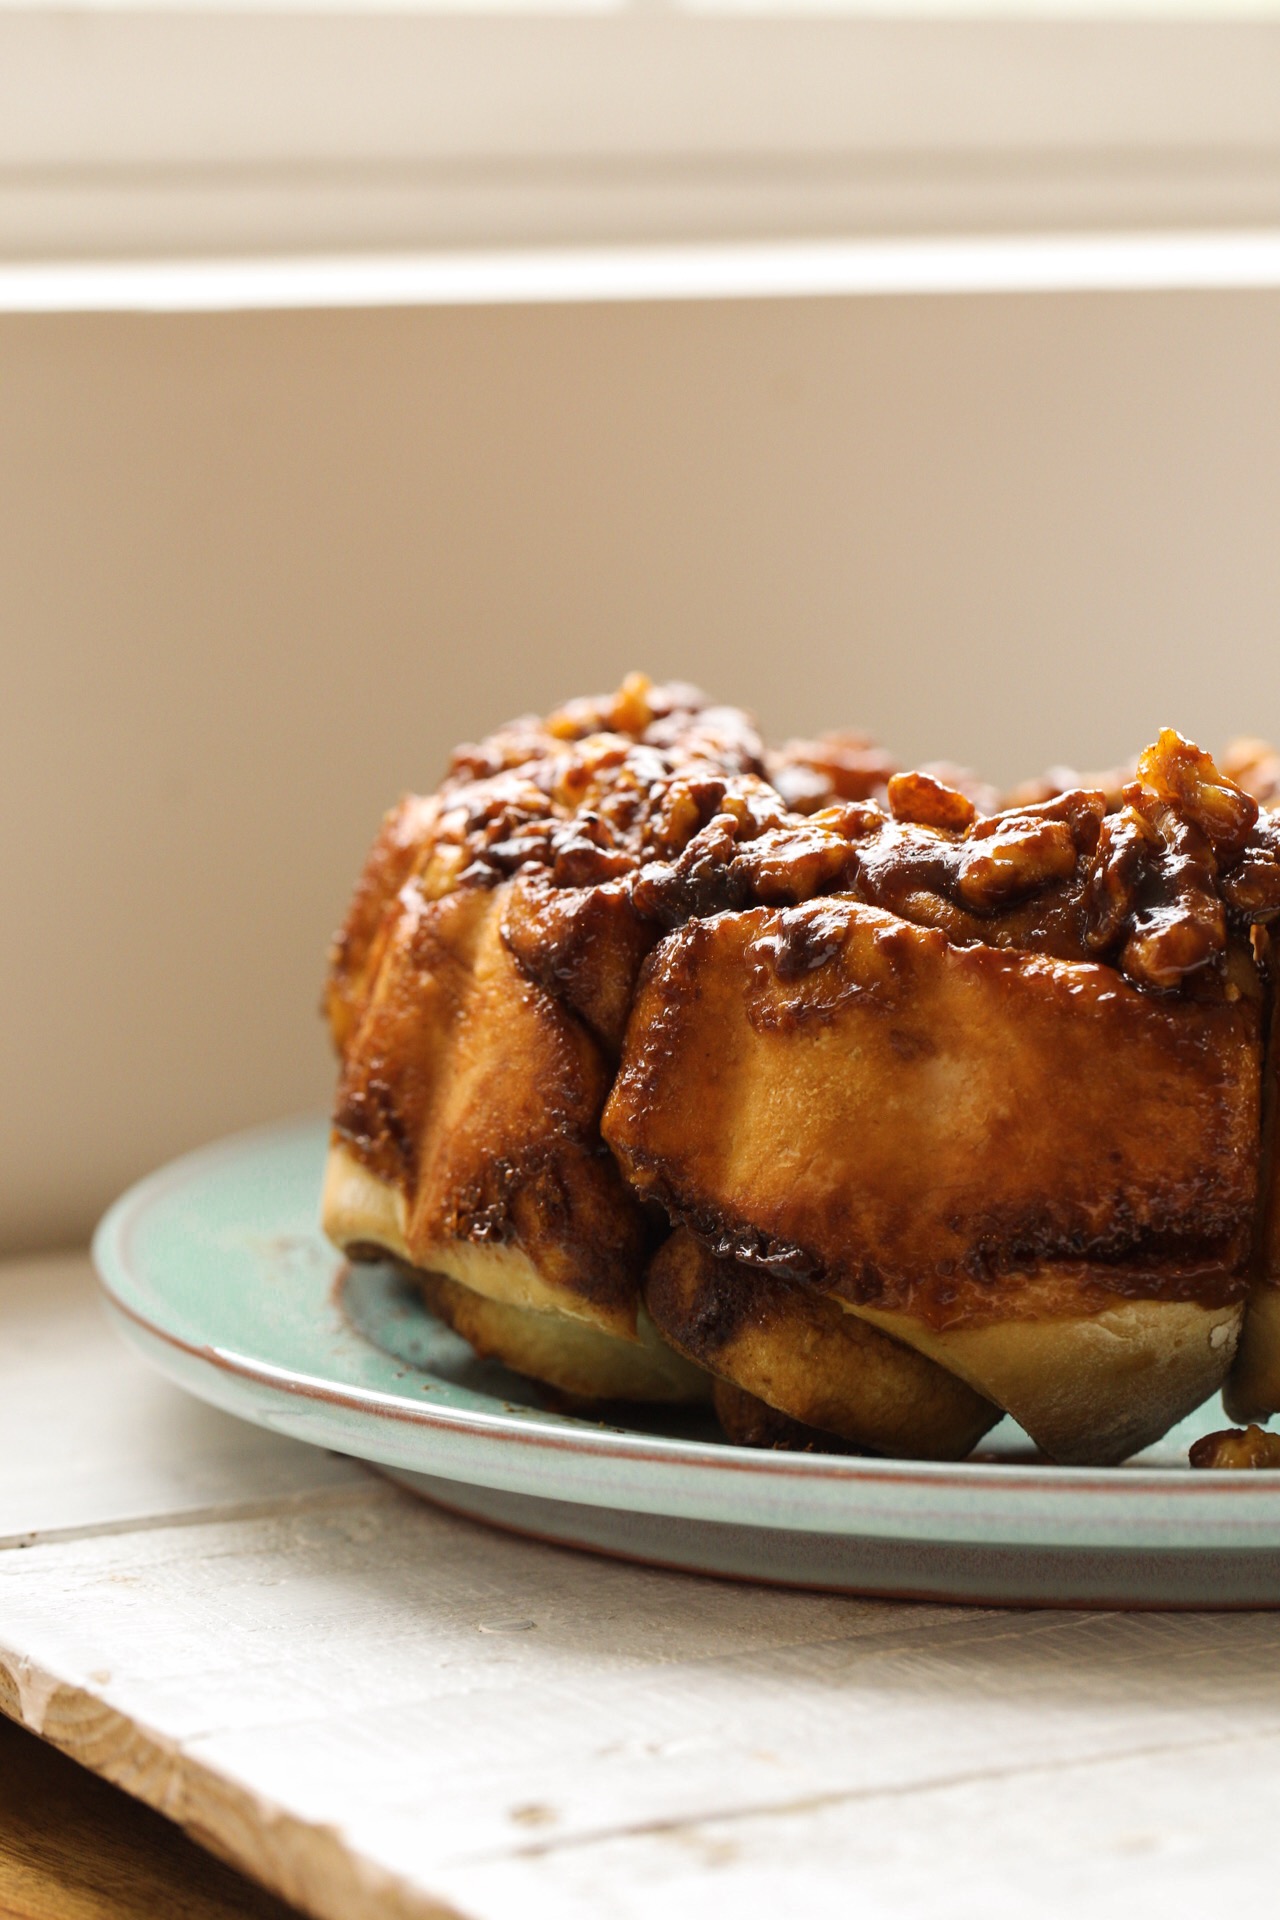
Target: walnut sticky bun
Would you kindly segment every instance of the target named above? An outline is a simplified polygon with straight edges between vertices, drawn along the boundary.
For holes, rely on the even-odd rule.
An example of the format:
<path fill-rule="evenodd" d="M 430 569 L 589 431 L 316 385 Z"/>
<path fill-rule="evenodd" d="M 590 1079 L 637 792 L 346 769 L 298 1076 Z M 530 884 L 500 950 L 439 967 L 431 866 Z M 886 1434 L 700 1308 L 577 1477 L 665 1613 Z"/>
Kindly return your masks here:
<path fill-rule="evenodd" d="M 427 1303 L 483 1353 L 581 1400 L 713 1400 L 727 1433 L 745 1444 L 837 1447 L 924 1458 L 961 1458 L 1005 1410 L 1060 1461 L 1115 1462 L 1152 1441 L 1223 1384 L 1270 1219 L 1261 1132 L 1270 922 L 1280 911 L 1280 818 L 1181 736 L 1167 731 L 1111 787 L 1046 783 L 1003 809 L 977 779 L 941 766 L 901 770 L 860 736 L 838 735 L 768 753 L 747 716 L 633 675 L 615 696 L 578 702 L 457 752 L 436 794 L 406 799 L 385 820 L 332 953 L 327 1009 L 341 1064 L 324 1198 L 325 1229 L 352 1258 L 391 1256 L 417 1277 Z"/>

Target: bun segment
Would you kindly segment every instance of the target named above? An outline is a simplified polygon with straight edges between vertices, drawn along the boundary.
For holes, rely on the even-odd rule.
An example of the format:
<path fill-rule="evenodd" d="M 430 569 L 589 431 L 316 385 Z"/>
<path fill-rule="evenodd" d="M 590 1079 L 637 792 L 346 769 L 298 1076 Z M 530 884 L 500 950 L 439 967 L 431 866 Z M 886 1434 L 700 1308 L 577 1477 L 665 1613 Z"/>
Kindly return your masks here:
<path fill-rule="evenodd" d="M 708 1399 L 707 1377 L 659 1339 L 644 1309 L 632 1302 L 632 1317 L 619 1334 L 616 1315 L 549 1282 L 519 1246 L 491 1246 L 460 1238 L 412 1256 L 407 1236 L 407 1205 L 398 1188 L 372 1174 L 342 1146 L 334 1144 L 327 1155 L 321 1217 L 328 1237 L 353 1259 L 391 1258 L 417 1286 L 428 1308 L 466 1339 L 481 1357 L 494 1359 L 573 1398 L 691 1403 Z M 436 1260 L 436 1268 L 423 1268 L 423 1260 Z"/>
<path fill-rule="evenodd" d="M 1274 1280 L 1264 1275 L 1252 1287 L 1234 1366 L 1223 1391 L 1224 1405 L 1229 1418 L 1236 1422 L 1265 1421 L 1280 1410 L 1280 1289 Z"/>
<path fill-rule="evenodd" d="M 760 748 L 743 716 L 710 709 L 690 689 L 630 686 L 606 701 L 578 703 L 545 721 L 521 721 L 479 747 L 461 749 L 437 796 L 405 799 L 385 820 L 332 955 L 326 1006 L 341 1065 L 322 1205 L 323 1228 L 338 1247 L 356 1257 L 386 1254 L 417 1275 L 432 1306 L 482 1352 L 573 1396 L 665 1401 L 707 1398 L 707 1378 L 658 1340 L 640 1307 L 640 1286 L 656 1230 L 602 1142 L 598 1128 L 640 963 L 660 931 L 637 913 L 622 882 L 638 863 L 604 844 L 597 820 L 610 816 L 669 849 L 697 831 L 708 781 L 717 799 L 731 777 L 767 818 L 782 818 L 778 795 L 755 774 Z"/>
<path fill-rule="evenodd" d="M 1000 1410 L 952 1373 L 842 1310 L 840 1304 L 809 1288 L 730 1260 L 717 1259 L 689 1233 L 677 1229 L 655 1257 L 645 1285 L 645 1301 L 656 1328 L 671 1345 L 716 1376 L 804 1428 L 833 1434 L 856 1448 L 905 1458 L 962 1459 L 1000 1417 Z"/>
<path fill-rule="evenodd" d="M 660 945 L 638 995 L 626 1050 L 604 1117 L 604 1133 L 633 1185 L 724 1251 L 785 1270 L 936 1361 L 1015 1415 L 1044 1449 L 1060 1459 L 1112 1461 L 1157 1437 L 1222 1383 L 1234 1349 L 1255 1200 L 1259 1012 L 1256 995 L 1203 1005 L 1144 995 L 1106 968 L 949 943 L 945 937 L 841 897 L 786 910 L 759 909 L 689 924 Z"/>
<path fill-rule="evenodd" d="M 1052 1459 L 1068 1465 L 1115 1465 L 1152 1444 L 1220 1387 L 1235 1351 L 1244 1310 L 1242 1303 L 1207 1308 L 1188 1301 L 1114 1299 L 1111 1305 L 1073 1318 L 1015 1319 L 937 1331 L 904 1314 L 885 1313 L 866 1307 L 851 1309 L 874 1326 L 905 1341 L 986 1394 L 1013 1417 Z"/>
<path fill-rule="evenodd" d="M 497 1359 L 512 1370 L 541 1381 L 574 1400 L 629 1401 L 682 1404 L 704 1402 L 710 1397 L 708 1376 L 660 1338 L 643 1306 L 637 1311 L 636 1338 L 625 1341 L 556 1310 L 539 1311 L 498 1300 L 438 1273 L 420 1273 L 415 1276 L 427 1306 L 465 1339 L 482 1357 Z"/>
<path fill-rule="evenodd" d="M 1237 1343 L 1258 1212 L 1264 925 L 1280 911 L 1280 823 L 1179 735 L 1163 734 L 1134 770 L 1088 788 L 1048 780 L 1004 812 L 981 784 L 945 768 L 902 773 L 858 735 L 766 753 L 746 716 L 634 677 L 621 689 L 459 750 L 437 794 L 403 801 L 385 821 L 332 956 L 327 1008 L 342 1064 L 323 1209 L 326 1230 L 354 1258 L 381 1251 L 414 1273 L 429 1304 L 477 1348 L 575 1398 L 715 1398 L 730 1429 L 766 1444 L 836 1443 L 915 1457 L 960 1458 L 1005 1408 L 1058 1460 L 1110 1463 L 1147 1444 L 1220 1385 Z M 1235 1376 L 1239 1392 L 1280 1402 L 1280 1313 L 1259 1293 Z"/>
<path fill-rule="evenodd" d="M 508 884 L 429 900 L 404 894 L 374 987 L 346 1055 L 338 1093 L 335 1136 L 324 1202 L 324 1228 L 339 1245 L 379 1245 L 416 1267 L 442 1272 L 490 1297 L 542 1311 L 555 1307 L 624 1340 L 635 1336 L 635 1305 L 646 1248 L 643 1221 L 613 1162 L 599 1149 L 598 1116 L 610 1079 L 601 1047 L 559 1002 L 527 981 L 501 936 Z"/>
<path fill-rule="evenodd" d="M 1280 1010 L 1276 1007 L 1277 956 L 1273 934 L 1254 936 L 1266 971 L 1269 1035 L 1263 1080 L 1262 1177 L 1256 1240 L 1251 1265 L 1251 1285 L 1245 1319 L 1235 1363 L 1224 1390 L 1224 1405 L 1231 1420 L 1247 1422 L 1264 1421 L 1280 1411 L 1280 1166 L 1276 1153 L 1280 1082 Z M 1241 754 L 1250 749 L 1249 771 L 1280 781 L 1280 758 L 1253 741 L 1236 743 Z"/>

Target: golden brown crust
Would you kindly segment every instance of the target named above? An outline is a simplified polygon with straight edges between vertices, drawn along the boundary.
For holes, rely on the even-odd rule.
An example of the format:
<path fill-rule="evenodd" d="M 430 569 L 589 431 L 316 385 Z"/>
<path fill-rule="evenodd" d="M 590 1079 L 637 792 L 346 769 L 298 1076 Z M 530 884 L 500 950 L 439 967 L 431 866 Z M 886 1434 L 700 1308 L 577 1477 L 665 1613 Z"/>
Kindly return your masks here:
<path fill-rule="evenodd" d="M 1117 1294 L 1221 1303 L 1239 1298 L 1256 1197 L 1259 1016 L 1246 979 L 1237 999 L 1204 1003 L 1141 993 L 1106 968 L 965 947 L 844 898 L 773 912 L 760 909 L 688 925 L 657 948 L 641 988 L 603 1128 L 630 1181 L 717 1249 L 808 1278 L 854 1302 L 910 1311 L 937 1326 L 1016 1315 L 1029 1278 L 1060 1281 L 1075 1313 Z"/>
<path fill-rule="evenodd" d="M 335 1145 L 404 1198 L 403 1254 L 417 1267 L 442 1266 L 455 1246 L 519 1253 L 570 1306 L 625 1337 L 631 1330 L 647 1241 L 643 1218 L 599 1140 L 598 1117 L 609 1082 L 605 1058 L 588 1033 L 555 1001 L 526 981 L 501 936 L 504 889 L 462 892 L 421 905 L 398 920 L 375 992 L 344 1064 L 335 1114 Z"/>
<path fill-rule="evenodd" d="M 1003 1406 L 1049 1456 L 1063 1464 L 1112 1466 L 1153 1443 L 1218 1389 L 1231 1362 L 1243 1311 L 1241 1304 L 1206 1306 L 1191 1301 L 1114 1298 L 1069 1317 L 1061 1313 L 937 1329 L 910 1315 L 882 1312 L 866 1306 L 853 1309 L 883 1330 L 913 1345 Z"/>
<path fill-rule="evenodd" d="M 505 943 L 530 980 L 580 1018 L 615 1061 L 621 1046 L 640 966 L 658 937 L 658 929 L 637 914 L 629 890 L 621 880 L 577 889 L 558 887 L 544 870 L 534 869 L 517 873 L 510 887 L 504 911 L 502 930 Z"/>
<path fill-rule="evenodd" d="M 428 1307 L 464 1338 L 481 1357 L 495 1359 L 516 1372 L 541 1381 L 576 1400 L 629 1401 L 676 1404 L 704 1403 L 709 1393 L 708 1376 L 659 1339 L 643 1314 L 639 1316 L 638 1337 L 626 1341 L 556 1310 L 542 1311 L 486 1297 L 440 1273 L 414 1272 L 409 1276 L 416 1282 Z"/>
<path fill-rule="evenodd" d="M 386 814 L 368 855 L 343 924 L 332 943 L 324 1006 L 336 1049 L 341 1057 L 352 1037 L 380 965 L 396 895 L 413 870 L 431 836 L 438 809 L 436 798 L 408 795 Z"/>
<path fill-rule="evenodd" d="M 811 1288 L 709 1253 L 690 1233 L 677 1230 L 654 1258 L 645 1286 L 645 1302 L 658 1332 L 692 1360 L 812 1433 L 832 1434 L 859 1448 L 909 1458 L 962 1459 L 999 1417 L 999 1410 L 951 1374 L 850 1315 Z M 742 1444 L 784 1445 L 781 1430 L 770 1429 L 771 1438 Z"/>
<path fill-rule="evenodd" d="M 333 955 L 328 1009 L 342 1061 L 326 1195 L 326 1227 L 339 1244 L 382 1248 L 420 1268 L 437 1270 L 498 1309 L 566 1316 L 636 1346 L 639 1284 L 652 1229 L 600 1138 L 598 1122 L 640 964 L 657 934 L 623 883 L 647 858 L 675 856 L 724 803 L 761 822 L 781 819 L 778 797 L 759 775 L 760 745 L 744 715 L 709 707 L 690 688 L 654 688 L 636 676 L 615 696 L 568 706 L 544 721 L 521 720 L 478 747 L 459 748 L 437 796 L 403 803 L 383 825 Z"/>
<path fill-rule="evenodd" d="M 384 1247 L 502 1309 L 567 1316 L 634 1346 L 637 1293 L 652 1230 L 637 1194 L 658 1199 L 712 1244 L 836 1293 L 859 1311 L 907 1315 L 918 1338 L 1095 1318 L 1101 1327 L 1120 1299 L 1235 1311 L 1256 1186 L 1258 1005 L 1246 934 L 1280 913 L 1280 824 L 1186 740 L 1163 733 L 1121 793 L 1074 790 L 1000 813 L 973 780 L 941 768 L 899 772 L 862 738 L 832 738 L 767 758 L 746 716 L 633 676 L 617 694 L 518 722 L 455 756 L 436 796 L 405 800 L 385 822 L 334 950 L 327 1008 L 342 1061 L 327 1218 L 337 1239 Z M 631 1187 L 603 1147 L 598 1119 L 626 1036 L 610 1131 Z"/>
<path fill-rule="evenodd" d="M 640 990 L 603 1128 L 631 1181 L 711 1246 L 838 1297 L 857 1315 L 929 1357 L 1016 1416 L 1045 1450 L 1062 1461 L 1112 1462 L 1149 1443 L 1221 1384 L 1236 1342 L 1256 1197 L 1260 1015 L 1252 964 L 1237 954 L 1233 998 L 1206 1000 L 1141 992 L 1107 968 L 950 944 L 944 937 L 846 899 L 831 898 L 772 913 L 759 909 L 687 925 L 657 948 Z M 760 1383 L 696 1353 L 756 1394 Z M 824 1424 L 789 1400 L 784 1411 Z"/>

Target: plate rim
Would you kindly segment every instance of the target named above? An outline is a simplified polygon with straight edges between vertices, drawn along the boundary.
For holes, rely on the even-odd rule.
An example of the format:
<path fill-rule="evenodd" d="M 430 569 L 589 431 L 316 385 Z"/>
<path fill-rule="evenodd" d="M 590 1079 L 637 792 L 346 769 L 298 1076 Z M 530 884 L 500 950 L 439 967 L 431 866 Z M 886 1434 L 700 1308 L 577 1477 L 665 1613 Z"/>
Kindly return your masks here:
<path fill-rule="evenodd" d="M 200 1175 L 292 1136 L 315 1133 L 329 1123 L 315 1114 L 269 1122 L 234 1132 L 177 1156 L 132 1184 L 109 1206 L 96 1227 L 90 1248 L 97 1280 L 112 1310 L 143 1334 L 195 1362 L 300 1401 L 318 1402 L 413 1427 L 546 1452 L 672 1469 L 742 1473 L 772 1481 L 910 1488 L 956 1494 L 1009 1486 L 1025 1495 L 1064 1493 L 1131 1499 L 1143 1493 L 1179 1500 L 1280 1504 L 1280 1476 L 1225 1470 L 1208 1473 L 1185 1467 L 1085 1467 L 987 1461 L 938 1462 L 744 1448 L 729 1442 L 690 1440 L 571 1420 L 531 1423 L 524 1415 L 428 1404 L 377 1389 L 306 1374 L 226 1347 L 193 1340 L 145 1312 L 127 1295 L 138 1288 L 130 1273 L 130 1238 L 151 1206 Z"/>

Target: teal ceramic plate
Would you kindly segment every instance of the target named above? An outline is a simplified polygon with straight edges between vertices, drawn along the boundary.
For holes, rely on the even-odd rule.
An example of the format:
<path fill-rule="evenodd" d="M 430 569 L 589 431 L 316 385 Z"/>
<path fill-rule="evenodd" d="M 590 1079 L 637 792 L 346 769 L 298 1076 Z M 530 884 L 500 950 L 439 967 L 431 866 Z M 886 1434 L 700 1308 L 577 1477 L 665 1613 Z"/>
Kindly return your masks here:
<path fill-rule="evenodd" d="M 325 1128 L 312 1121 L 239 1137 L 175 1162 L 132 1189 L 105 1216 L 95 1240 L 95 1259 L 113 1313 L 126 1337 L 167 1375 L 199 1396 L 258 1424 L 377 1464 L 428 1498 L 475 1518 L 566 1545 L 714 1575 L 870 1594 L 1004 1604 L 1193 1607 L 1280 1606 L 1280 1474 L 1194 1473 L 1185 1466 L 1190 1440 L 1225 1423 L 1216 1403 L 1124 1469 L 1055 1469 L 1006 1421 L 972 1461 L 951 1465 L 752 1451 L 724 1444 L 699 1414 L 617 1425 L 569 1417 L 542 1404 L 536 1387 L 477 1357 L 425 1311 L 389 1266 L 346 1269 L 316 1224 Z"/>

